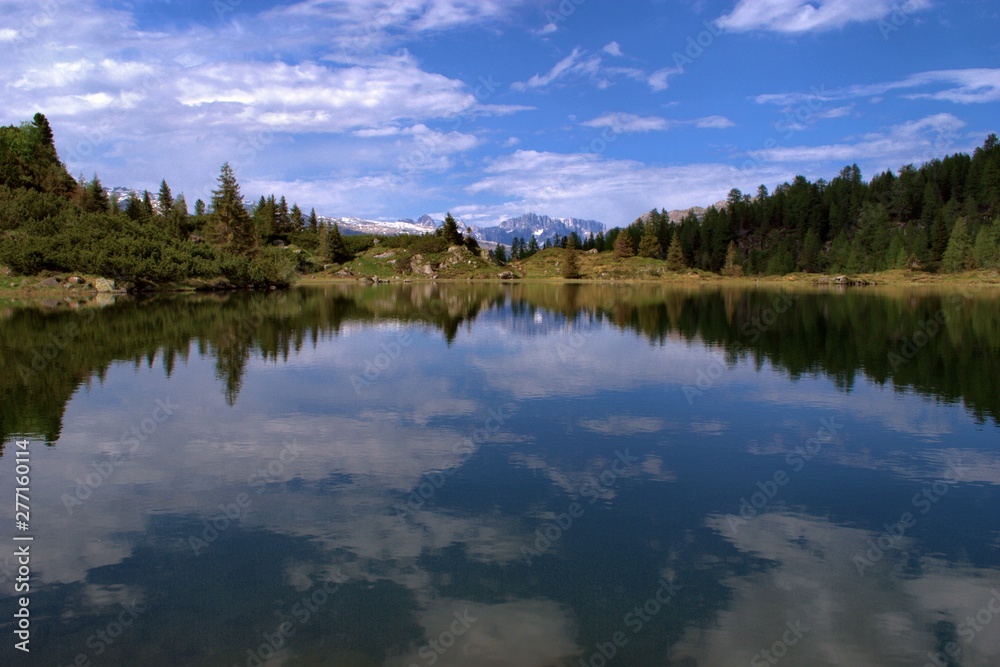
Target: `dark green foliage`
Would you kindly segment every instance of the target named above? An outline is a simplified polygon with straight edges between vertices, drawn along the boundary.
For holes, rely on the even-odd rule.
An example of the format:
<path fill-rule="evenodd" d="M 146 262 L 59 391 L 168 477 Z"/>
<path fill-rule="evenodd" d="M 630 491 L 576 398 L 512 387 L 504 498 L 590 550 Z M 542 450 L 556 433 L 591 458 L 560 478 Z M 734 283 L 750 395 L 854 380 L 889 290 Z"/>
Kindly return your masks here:
<path fill-rule="evenodd" d="M 506 253 L 505 246 L 502 244 L 498 244 L 496 248 L 493 252 L 494 257 L 499 264 L 503 265 L 507 263 L 508 259 Z"/>
<path fill-rule="evenodd" d="M 463 237 L 457 226 L 457 223 L 449 212 L 446 216 L 441 228 L 437 232 L 445 239 L 449 246 L 462 245 L 463 241 Z"/>
<path fill-rule="evenodd" d="M 333 263 L 343 263 L 349 261 L 353 258 L 353 255 L 348 249 L 341 235 L 338 224 L 334 223 L 328 234 L 327 243 L 328 254 L 326 259 Z"/>
<path fill-rule="evenodd" d="M 101 275 L 138 289 L 155 285 L 196 279 L 211 285 L 223 276 L 231 286 L 246 287 L 284 286 L 292 283 L 297 260 L 287 251 L 271 248 L 257 254 L 258 238 L 242 202 L 233 172 L 225 164 L 213 204 L 212 224 L 216 230 L 224 230 L 222 247 L 188 241 L 193 232 L 201 234 L 206 223 L 204 203 L 199 200 L 194 217 L 189 216 L 183 194 L 175 199 L 165 181 L 161 183 L 155 212 L 149 191 L 130 195 L 121 213 L 96 176 L 88 183 L 73 180 L 59 161 L 52 140 L 52 132 L 45 117 L 38 113 L 32 122 L 16 127 L 0 127 L 0 262 L 20 274 L 35 274 L 42 270 Z"/>
<path fill-rule="evenodd" d="M 897 268 L 921 268 L 933 270 L 940 267 L 958 219 L 964 218 L 969 243 L 962 242 L 961 261 L 951 252 L 948 266 L 988 267 L 981 253 L 965 251 L 978 241 L 979 230 L 1000 211 L 1000 139 L 991 134 L 972 156 L 958 154 L 931 161 L 921 166 L 905 165 L 897 173 L 883 172 L 866 184 L 857 165 L 846 166 L 832 181 L 811 183 L 801 175 L 769 192 L 762 184 L 753 198 L 732 189 L 722 210 L 710 206 L 700 218 L 691 212 L 678 224 L 671 222 L 663 211 L 651 211 L 625 229 L 611 229 L 604 237 L 606 249 L 613 247 L 618 256 L 631 256 L 627 245 L 640 245 L 639 255 L 655 256 L 653 238 L 658 238 L 662 249 L 676 230 L 686 265 L 708 271 L 721 271 L 726 264 L 726 252 L 732 241 L 745 259 L 745 272 L 782 274 L 794 271 L 866 272 Z M 990 256 L 988 237 L 984 237 L 985 256 Z"/>

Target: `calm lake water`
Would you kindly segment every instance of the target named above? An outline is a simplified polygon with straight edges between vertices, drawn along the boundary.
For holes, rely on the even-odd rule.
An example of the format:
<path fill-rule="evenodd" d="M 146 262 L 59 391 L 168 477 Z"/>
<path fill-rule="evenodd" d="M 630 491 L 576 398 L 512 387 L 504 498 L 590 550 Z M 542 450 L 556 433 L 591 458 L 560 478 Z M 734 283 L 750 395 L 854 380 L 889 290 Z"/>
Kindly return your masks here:
<path fill-rule="evenodd" d="M 719 290 L 647 286 L 403 286 L 298 288 L 285 293 L 159 298 L 63 311 L 8 308 L 0 313 L 0 659 L 2 665 L 485 665 L 539 666 L 999 665 L 1000 654 L 1000 298 L 976 292 Z M 18 463 L 30 467 L 30 525 L 19 531 L 15 507 Z M 30 615 L 30 654 L 14 648 L 24 595 Z M 19 548 L 30 545 L 30 591 L 16 593 Z"/>

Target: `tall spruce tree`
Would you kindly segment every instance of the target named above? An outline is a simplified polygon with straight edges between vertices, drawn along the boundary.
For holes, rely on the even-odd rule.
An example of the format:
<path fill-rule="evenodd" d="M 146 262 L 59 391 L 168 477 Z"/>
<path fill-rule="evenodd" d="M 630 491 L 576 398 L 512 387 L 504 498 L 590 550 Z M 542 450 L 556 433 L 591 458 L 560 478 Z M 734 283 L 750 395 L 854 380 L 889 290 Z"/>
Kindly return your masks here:
<path fill-rule="evenodd" d="M 457 223 L 450 213 L 448 212 L 442 226 L 439 231 L 441 235 L 447 242 L 449 246 L 462 245 L 463 241 L 462 235 L 458 228 Z"/>
<path fill-rule="evenodd" d="M 212 206 L 213 210 L 210 216 L 210 224 L 216 244 L 229 251 L 241 255 L 254 255 L 259 247 L 259 239 L 250 216 L 245 207 L 235 173 L 227 161 L 222 167 L 218 179 L 218 187 L 213 193 Z"/>
<path fill-rule="evenodd" d="M 666 266 L 668 270 L 675 271 L 680 271 L 686 269 L 686 265 L 679 233 L 675 231 L 672 237 L 666 260 Z"/>

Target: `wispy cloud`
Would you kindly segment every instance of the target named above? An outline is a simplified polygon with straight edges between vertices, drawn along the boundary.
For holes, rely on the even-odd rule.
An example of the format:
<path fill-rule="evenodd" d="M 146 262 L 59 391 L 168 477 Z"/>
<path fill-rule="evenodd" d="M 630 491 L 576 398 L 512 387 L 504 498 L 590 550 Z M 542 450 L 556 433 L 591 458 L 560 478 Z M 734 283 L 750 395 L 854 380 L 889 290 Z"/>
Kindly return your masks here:
<path fill-rule="evenodd" d="M 902 95 L 906 99 L 926 99 L 963 104 L 978 104 L 1000 101 L 1000 68 L 972 68 L 970 69 L 940 70 L 918 73 L 896 81 L 851 86 L 828 90 L 824 86 L 806 93 L 763 94 L 755 98 L 756 103 L 786 106 L 814 102 L 825 103 L 856 99 L 880 97 L 894 91 L 915 91 Z"/>
<path fill-rule="evenodd" d="M 969 140 L 961 134 L 965 123 L 953 115 L 942 113 L 893 126 L 883 133 L 869 133 L 850 141 L 828 145 L 783 147 L 751 152 L 751 156 L 758 160 L 773 163 L 834 163 L 845 164 L 866 159 L 876 159 L 880 162 L 896 166 L 908 162 L 920 163 L 956 150 L 969 150 Z"/>
<path fill-rule="evenodd" d="M 598 128 L 612 128 L 617 134 L 638 133 L 656 131 L 665 131 L 675 127 L 684 126 L 690 126 L 702 129 L 724 129 L 734 126 L 734 123 L 724 116 L 710 116 L 689 120 L 675 120 L 654 116 L 648 116 L 644 117 L 634 114 L 619 112 L 610 112 L 580 124 L 584 126 Z"/>
<path fill-rule="evenodd" d="M 802 0 L 740 0 L 732 12 L 719 18 L 716 22 L 720 28 L 735 32 L 743 32 L 759 30 L 787 33 L 801 33 L 839 29 L 851 23 L 878 21 L 901 9 L 908 14 L 927 9 L 931 6 L 930 0 L 909 0 L 902 4 L 897 0 L 813 0 L 809 2 Z"/>
<path fill-rule="evenodd" d="M 470 195 L 494 193 L 516 204 L 522 210 L 565 211 L 567 216 L 584 211 L 610 225 L 628 224 L 632 219 L 623 219 L 622 211 L 639 212 L 661 207 L 680 208 L 718 201 L 733 187 L 750 188 L 749 176 L 726 164 L 695 164 L 680 166 L 648 165 L 637 161 L 608 159 L 592 154 L 570 154 L 520 150 L 495 160 L 484 169 L 485 176 L 467 188 Z M 763 165 L 752 176 L 770 184 L 794 178 L 794 172 L 783 165 Z"/>

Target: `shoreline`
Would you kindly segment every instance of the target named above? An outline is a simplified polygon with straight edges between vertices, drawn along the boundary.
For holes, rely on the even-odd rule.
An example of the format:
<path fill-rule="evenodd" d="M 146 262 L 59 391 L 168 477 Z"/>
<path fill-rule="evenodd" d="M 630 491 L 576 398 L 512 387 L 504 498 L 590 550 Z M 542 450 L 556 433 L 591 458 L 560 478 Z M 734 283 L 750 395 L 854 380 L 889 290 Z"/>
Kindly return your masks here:
<path fill-rule="evenodd" d="M 670 273 L 656 277 L 592 278 L 565 279 L 557 277 L 526 277 L 507 278 L 461 277 L 433 278 L 426 276 L 356 277 L 340 277 L 328 274 L 311 274 L 302 276 L 290 288 L 329 285 L 480 284 L 653 285 L 688 287 L 711 287 L 762 288 L 784 287 L 830 289 L 866 289 L 890 287 L 969 288 L 1000 291 L 1000 271 L 980 270 L 954 274 L 934 274 L 915 271 L 894 270 L 883 272 L 853 275 L 813 274 L 798 273 L 781 276 L 751 276 L 731 277 L 703 272 Z M 37 276 L 5 276 L 0 279 L 0 303 L 25 301 L 29 302 L 74 303 L 90 301 L 101 295 L 115 297 L 130 294 L 122 291 L 110 292 L 97 290 L 93 285 L 96 278 L 85 276 L 83 284 L 70 284 L 67 280 L 71 274 L 46 274 Z M 220 293 L 212 290 L 198 290 L 195 285 L 170 285 L 141 294 L 185 294 Z M 41 284 L 57 277 L 58 285 Z M 842 276 L 847 282 L 836 282 Z"/>

